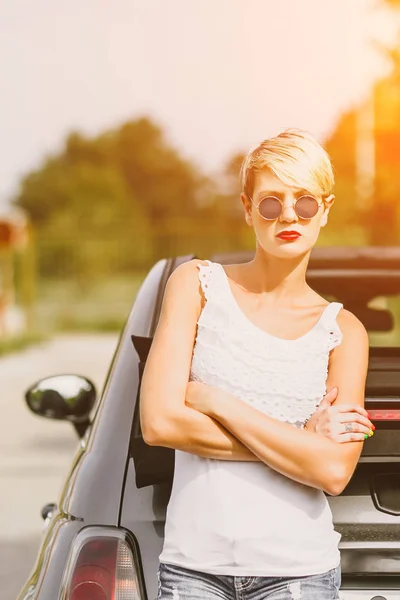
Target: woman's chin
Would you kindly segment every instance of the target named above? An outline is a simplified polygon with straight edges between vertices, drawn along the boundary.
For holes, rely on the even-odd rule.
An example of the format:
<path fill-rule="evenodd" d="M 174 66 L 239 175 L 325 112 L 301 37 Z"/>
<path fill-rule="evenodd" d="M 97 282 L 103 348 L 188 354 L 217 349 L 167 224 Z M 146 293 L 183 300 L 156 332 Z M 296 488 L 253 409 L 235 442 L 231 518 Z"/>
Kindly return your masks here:
<path fill-rule="evenodd" d="M 297 239 L 299 240 L 287 242 L 283 242 L 279 239 L 278 243 L 264 245 L 260 244 L 259 245 L 267 255 L 268 254 L 275 256 L 278 258 L 302 256 L 309 252 L 313 247 L 308 244 L 302 243 L 302 239 Z"/>

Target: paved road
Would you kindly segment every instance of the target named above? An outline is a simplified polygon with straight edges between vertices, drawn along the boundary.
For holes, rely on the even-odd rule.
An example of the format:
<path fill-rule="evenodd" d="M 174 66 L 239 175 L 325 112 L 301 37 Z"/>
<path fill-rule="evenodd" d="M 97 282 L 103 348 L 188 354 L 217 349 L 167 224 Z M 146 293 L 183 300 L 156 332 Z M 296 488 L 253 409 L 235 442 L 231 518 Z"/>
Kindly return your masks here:
<path fill-rule="evenodd" d="M 36 417 L 25 406 L 23 395 L 26 388 L 42 377 L 62 373 L 77 373 L 89 377 L 100 390 L 117 342 L 116 335 L 90 335 L 63 336 L 17 354 L 11 355 L 0 360 L 0 410 L 1 414 L 0 459 L 0 578 L 1 600 L 14 600 L 27 577 L 34 561 L 40 540 L 42 524 L 40 513 L 41 507 L 48 502 L 57 500 L 62 483 L 77 445 L 77 436 L 71 424 Z"/>

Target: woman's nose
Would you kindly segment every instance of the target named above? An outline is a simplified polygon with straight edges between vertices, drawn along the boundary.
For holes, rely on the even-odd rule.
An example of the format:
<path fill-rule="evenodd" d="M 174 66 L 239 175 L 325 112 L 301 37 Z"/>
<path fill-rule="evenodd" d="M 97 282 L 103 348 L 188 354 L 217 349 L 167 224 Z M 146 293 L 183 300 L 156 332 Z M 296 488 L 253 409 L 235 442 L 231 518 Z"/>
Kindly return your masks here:
<path fill-rule="evenodd" d="M 286 202 L 282 204 L 282 211 L 279 218 L 280 222 L 296 222 L 299 220 L 294 208 L 294 202 Z"/>

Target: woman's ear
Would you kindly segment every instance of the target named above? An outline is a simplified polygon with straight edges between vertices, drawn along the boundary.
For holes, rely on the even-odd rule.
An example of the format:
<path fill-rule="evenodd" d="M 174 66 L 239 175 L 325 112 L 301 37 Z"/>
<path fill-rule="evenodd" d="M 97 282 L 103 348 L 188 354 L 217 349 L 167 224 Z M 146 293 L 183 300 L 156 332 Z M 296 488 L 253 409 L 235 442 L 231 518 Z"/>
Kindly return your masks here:
<path fill-rule="evenodd" d="M 247 225 L 251 226 L 253 225 L 252 214 L 252 203 L 251 201 L 246 194 L 242 193 L 241 196 L 241 201 L 244 207 L 245 214 L 245 218 Z"/>
<path fill-rule="evenodd" d="M 321 220 L 320 224 L 322 228 L 323 227 L 327 224 L 329 212 L 331 208 L 334 203 L 335 197 L 332 193 L 331 195 L 327 197 L 324 201 L 324 211 Z"/>

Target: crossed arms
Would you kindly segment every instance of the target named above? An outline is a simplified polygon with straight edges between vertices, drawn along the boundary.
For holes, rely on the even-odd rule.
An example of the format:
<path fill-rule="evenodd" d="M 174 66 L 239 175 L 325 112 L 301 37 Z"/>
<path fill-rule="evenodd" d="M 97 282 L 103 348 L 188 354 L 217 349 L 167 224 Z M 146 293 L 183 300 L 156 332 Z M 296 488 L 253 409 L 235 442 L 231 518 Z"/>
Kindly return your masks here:
<path fill-rule="evenodd" d="M 141 386 L 140 415 L 144 439 L 148 444 L 169 447 L 212 459 L 243 461 L 262 461 L 275 470 L 301 483 L 323 490 L 332 495 L 340 494 L 351 478 L 361 452 L 363 442 L 339 443 L 316 432 L 313 428 L 302 430 L 263 414 L 230 394 L 195 382 L 188 384 L 197 321 L 201 310 L 201 299 L 196 261 L 190 261 L 177 268 L 168 281 L 158 326 L 147 361 Z M 344 341 L 331 352 L 327 389 L 337 386 L 338 394 L 335 403 L 336 411 L 353 409 L 354 417 L 364 428 L 371 427 L 363 407 L 368 358 L 368 336 L 362 324 L 349 312 L 342 310 L 338 318 Z"/>

